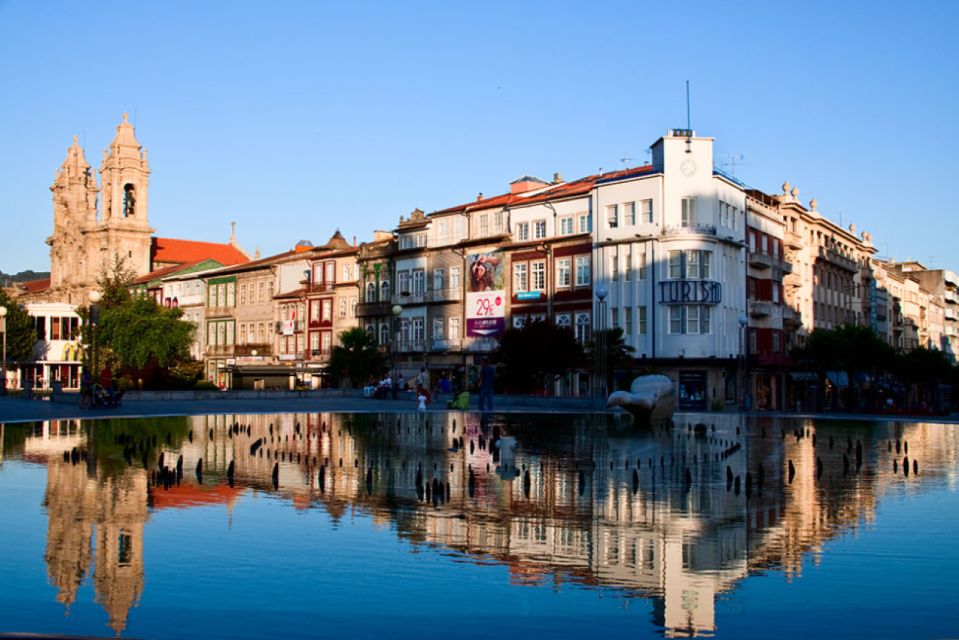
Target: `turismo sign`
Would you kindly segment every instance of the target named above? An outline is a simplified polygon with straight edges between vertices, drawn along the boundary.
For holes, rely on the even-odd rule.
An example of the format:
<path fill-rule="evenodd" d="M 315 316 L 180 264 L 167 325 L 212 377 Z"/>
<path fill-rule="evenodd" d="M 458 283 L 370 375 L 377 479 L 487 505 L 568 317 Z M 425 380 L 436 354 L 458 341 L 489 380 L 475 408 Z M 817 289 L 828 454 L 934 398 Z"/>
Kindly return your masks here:
<path fill-rule="evenodd" d="M 659 283 L 660 291 L 660 303 L 669 304 L 708 304 L 715 305 L 720 303 L 722 299 L 721 292 L 722 288 L 720 282 L 705 280 L 672 280 Z"/>
<path fill-rule="evenodd" d="M 466 292 L 466 308 L 467 336 L 489 337 L 501 335 L 505 328 L 505 290 L 491 290 L 493 291 Z"/>

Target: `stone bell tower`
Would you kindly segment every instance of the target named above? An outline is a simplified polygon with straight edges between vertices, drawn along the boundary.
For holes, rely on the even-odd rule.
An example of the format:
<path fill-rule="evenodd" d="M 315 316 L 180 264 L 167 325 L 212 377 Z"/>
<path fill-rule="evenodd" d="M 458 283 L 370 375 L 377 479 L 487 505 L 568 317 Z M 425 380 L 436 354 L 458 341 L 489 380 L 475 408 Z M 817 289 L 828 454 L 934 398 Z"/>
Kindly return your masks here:
<path fill-rule="evenodd" d="M 141 275 L 151 271 L 151 235 L 154 230 L 150 228 L 148 217 L 149 168 L 146 152 L 136 139 L 133 127 L 124 112 L 122 123 L 118 127 L 114 140 L 104 152 L 104 158 L 100 169 L 103 199 L 95 247 L 89 247 L 97 253 L 95 280 L 104 265 L 109 266 L 115 254 L 123 258 L 127 267 Z"/>
<path fill-rule="evenodd" d="M 51 288 L 67 288 L 82 287 L 87 280 L 86 234 L 97 229 L 97 184 L 90 165 L 85 159 L 83 150 L 74 135 L 73 144 L 67 149 L 67 157 L 57 171 L 54 183 L 50 188 L 53 194 L 54 222 L 53 234 L 45 241 L 50 246 L 51 272 Z"/>

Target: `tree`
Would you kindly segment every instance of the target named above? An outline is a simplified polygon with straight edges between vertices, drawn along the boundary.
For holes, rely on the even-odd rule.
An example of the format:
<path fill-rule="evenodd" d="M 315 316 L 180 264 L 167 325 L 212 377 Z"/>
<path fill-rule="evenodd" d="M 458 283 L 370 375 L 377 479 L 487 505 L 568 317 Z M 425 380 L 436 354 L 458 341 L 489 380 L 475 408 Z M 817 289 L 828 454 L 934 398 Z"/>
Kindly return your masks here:
<path fill-rule="evenodd" d="M 907 404 L 910 400 L 913 404 L 925 403 L 928 407 L 938 410 L 942 407 L 944 398 L 942 393 L 956 378 L 956 368 L 945 353 L 941 351 L 918 347 L 906 353 L 898 354 L 893 364 L 893 370 L 897 378 L 907 385 Z"/>
<path fill-rule="evenodd" d="M 594 371 L 596 371 L 597 353 L 597 344 L 604 344 L 604 361 L 605 365 L 603 374 L 607 383 L 605 388 L 611 390 L 615 388 L 613 384 L 614 375 L 616 371 L 630 371 L 633 366 L 633 359 L 634 347 L 627 345 L 625 342 L 623 329 L 619 327 L 596 331 L 593 335 L 593 340 L 589 342 L 587 349 L 587 355 Z"/>
<path fill-rule="evenodd" d="M 385 368 L 385 358 L 378 348 L 374 337 L 361 328 L 357 327 L 340 333 L 338 337 L 340 344 L 332 348 L 329 363 L 326 370 L 331 377 L 338 382 L 344 379 L 348 379 L 352 387 L 359 387 L 366 383 L 370 376 L 379 376 Z"/>
<path fill-rule="evenodd" d="M 502 380 L 510 390 L 518 392 L 546 391 L 556 378 L 584 365 L 584 355 L 582 347 L 569 329 L 558 327 L 549 321 L 528 323 L 521 328 L 510 328 L 503 333 L 497 353 L 497 358 L 503 366 Z"/>
<path fill-rule="evenodd" d="M 148 370 L 164 377 L 168 369 L 190 359 L 189 349 L 194 337 L 195 327 L 192 323 L 181 320 L 181 309 L 168 309 L 160 306 L 153 299 L 129 292 L 135 275 L 126 267 L 122 258 L 115 256 L 112 267 L 103 273 L 98 281 L 102 294 L 96 336 L 100 363 L 130 377 L 150 378 Z M 87 331 L 83 337 L 88 352 L 92 347 L 92 332 Z M 89 309 L 84 309 L 81 313 L 85 320 L 89 320 Z"/>
<path fill-rule="evenodd" d="M 8 362 L 17 362 L 31 359 L 33 348 L 36 341 L 36 334 L 32 321 L 24 307 L 8 296 L 4 290 L 0 289 L 0 306 L 7 308 L 6 325 L 6 353 Z"/>

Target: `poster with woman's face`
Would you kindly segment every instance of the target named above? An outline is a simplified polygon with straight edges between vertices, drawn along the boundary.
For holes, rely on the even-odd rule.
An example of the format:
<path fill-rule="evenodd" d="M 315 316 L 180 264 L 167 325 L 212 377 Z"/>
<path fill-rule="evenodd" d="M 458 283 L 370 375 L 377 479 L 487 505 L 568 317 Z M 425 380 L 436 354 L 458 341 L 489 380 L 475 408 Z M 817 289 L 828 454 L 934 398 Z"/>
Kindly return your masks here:
<path fill-rule="evenodd" d="M 497 250 L 484 253 L 472 254 L 467 256 L 469 280 L 468 291 L 475 292 L 505 289 L 502 256 Z"/>

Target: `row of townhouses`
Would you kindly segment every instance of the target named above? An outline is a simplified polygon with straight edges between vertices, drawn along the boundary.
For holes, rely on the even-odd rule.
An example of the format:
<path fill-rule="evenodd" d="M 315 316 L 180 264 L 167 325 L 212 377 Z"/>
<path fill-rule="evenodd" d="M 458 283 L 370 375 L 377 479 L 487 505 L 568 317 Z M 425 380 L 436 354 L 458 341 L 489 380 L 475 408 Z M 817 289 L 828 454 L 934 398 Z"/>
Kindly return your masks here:
<path fill-rule="evenodd" d="M 895 348 L 906 350 L 920 346 L 945 350 L 954 361 L 959 337 L 957 277 L 953 271 L 879 258 L 870 233 L 835 224 L 818 212 L 816 200 L 801 204 L 798 189 L 786 182 L 781 193 L 769 194 L 749 187 L 714 164 L 712 139 L 674 128 L 653 144 L 648 165 L 566 181 L 557 174 L 549 182 L 528 175 L 513 181 L 506 192 L 429 213 L 416 210 L 367 242 L 347 241 L 338 231 L 321 247 L 302 240 L 294 249 L 274 256 L 243 261 L 198 255 L 153 264 L 134 284 L 164 305 L 179 307 L 198 328 L 192 355 L 205 363 L 206 377 L 223 388 L 333 386 L 340 382 L 324 370 L 342 331 L 362 326 L 390 356 L 395 369 L 409 376 L 426 366 L 435 380 L 442 372 L 464 387 L 474 383 L 479 361 L 494 350 L 504 329 L 543 319 L 568 328 L 585 344 L 597 329 L 621 328 L 639 367 L 659 370 L 675 380 L 681 409 L 705 409 L 749 400 L 758 409 L 789 409 L 810 403 L 817 376 L 797 369 L 788 352 L 811 331 L 851 323 L 870 326 Z M 77 321 L 71 304 L 31 303 L 38 327 L 38 361 L 30 375 L 75 386 L 78 362 L 50 357 L 79 358 L 74 331 L 54 328 Z M 546 392 L 564 395 L 591 395 L 597 388 L 590 372 L 574 371 Z M 145 176 L 133 188 L 146 192 Z"/>

